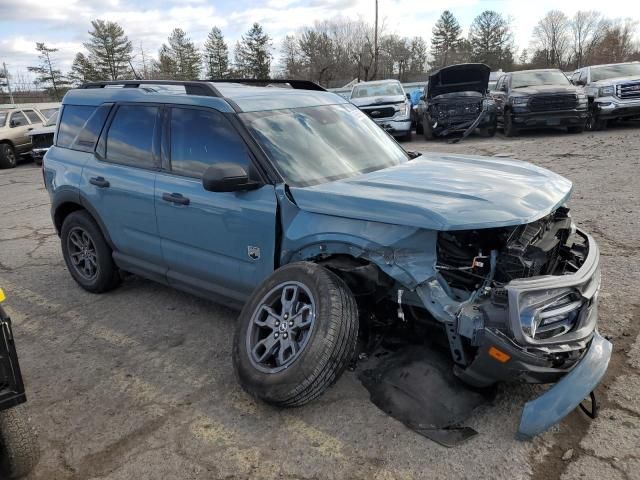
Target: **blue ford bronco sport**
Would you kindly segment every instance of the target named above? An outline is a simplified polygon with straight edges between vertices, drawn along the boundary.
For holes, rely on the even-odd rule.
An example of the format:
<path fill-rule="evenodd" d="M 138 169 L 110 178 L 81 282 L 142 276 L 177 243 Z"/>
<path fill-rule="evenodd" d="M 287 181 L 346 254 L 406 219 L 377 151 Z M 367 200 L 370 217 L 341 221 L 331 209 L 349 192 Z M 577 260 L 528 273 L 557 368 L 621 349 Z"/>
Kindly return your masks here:
<path fill-rule="evenodd" d="M 45 157 L 43 171 L 52 206 L 52 216 L 69 272 L 81 287 L 96 294 L 115 288 L 121 280 L 121 272 L 129 272 L 208 298 L 243 305 L 234 339 L 233 362 L 240 385 L 252 395 L 278 406 L 299 406 L 319 396 L 338 379 L 355 354 L 358 335 L 372 319 L 397 315 L 399 321 L 431 324 L 442 331 L 458 377 L 477 388 L 503 381 L 556 384 L 525 405 L 518 433 L 531 437 L 560 420 L 592 392 L 606 371 L 612 347 L 596 330 L 600 278 L 598 248 L 592 237 L 575 227 L 566 205 L 573 187 L 570 181 L 545 169 L 517 161 L 474 156 L 408 153 L 356 106 L 310 82 L 290 81 L 259 86 L 237 82 L 122 81 L 90 83 L 66 93 L 54 144 Z"/>

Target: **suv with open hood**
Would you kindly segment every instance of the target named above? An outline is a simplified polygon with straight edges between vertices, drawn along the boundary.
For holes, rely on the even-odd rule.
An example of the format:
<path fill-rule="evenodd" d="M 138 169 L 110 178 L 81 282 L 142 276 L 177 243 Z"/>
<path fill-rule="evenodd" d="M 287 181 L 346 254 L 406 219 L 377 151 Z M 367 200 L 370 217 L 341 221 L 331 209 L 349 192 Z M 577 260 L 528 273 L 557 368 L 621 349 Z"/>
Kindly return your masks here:
<path fill-rule="evenodd" d="M 412 105 L 408 94 L 406 94 L 400 82 L 396 80 L 382 80 L 380 81 L 362 82 L 353 86 L 350 97 L 350 101 L 371 118 L 380 126 L 392 135 L 397 137 L 410 138 L 412 125 L 411 112 Z"/>
<path fill-rule="evenodd" d="M 591 236 L 574 225 L 567 206 L 572 188 L 570 181 L 545 169 L 519 161 L 476 156 L 408 153 L 354 105 L 308 81 L 267 81 L 288 84 L 294 89 L 242 85 L 250 81 L 183 82 L 131 80 L 90 84 L 65 94 L 54 144 L 45 155 L 43 173 L 52 204 L 52 216 L 69 273 L 82 288 L 100 294 L 118 286 L 122 270 L 202 296 L 244 306 L 237 324 L 232 353 L 236 376 L 246 392 L 278 406 L 301 406 L 322 394 L 356 357 L 358 335 L 374 331 L 381 322 L 416 325 L 440 332 L 458 376 L 475 387 L 502 381 L 559 383 L 525 407 L 519 432 L 531 437 L 561 419 L 590 394 L 605 373 L 612 347 L 596 330 L 600 276 L 598 247 Z"/>
<path fill-rule="evenodd" d="M 429 140 L 437 136 L 445 136 L 458 132 L 466 136 L 478 127 L 483 136 L 494 136 L 496 129 L 496 115 L 494 102 L 488 95 L 488 85 L 490 73 L 490 68 L 483 64 L 459 64 L 443 68 L 434 72 L 430 75 L 418 108 L 416 133 L 424 133 L 425 139 Z"/>
<path fill-rule="evenodd" d="M 599 130 L 605 128 L 609 120 L 620 119 L 640 118 L 640 62 L 625 63 L 591 66 L 582 68 L 574 72 L 571 79 L 574 84 L 581 87 L 585 87 L 589 102 L 589 116 L 587 127 L 591 130 Z"/>
<path fill-rule="evenodd" d="M 505 136 L 516 136 L 520 130 L 543 127 L 566 127 L 570 133 L 580 133 L 584 130 L 587 119 L 587 98 L 583 88 L 572 85 L 563 72 L 557 69 L 541 69 L 514 72 L 505 74 L 498 79 L 495 90 L 491 92 L 497 106 L 499 124 L 503 126 Z"/>

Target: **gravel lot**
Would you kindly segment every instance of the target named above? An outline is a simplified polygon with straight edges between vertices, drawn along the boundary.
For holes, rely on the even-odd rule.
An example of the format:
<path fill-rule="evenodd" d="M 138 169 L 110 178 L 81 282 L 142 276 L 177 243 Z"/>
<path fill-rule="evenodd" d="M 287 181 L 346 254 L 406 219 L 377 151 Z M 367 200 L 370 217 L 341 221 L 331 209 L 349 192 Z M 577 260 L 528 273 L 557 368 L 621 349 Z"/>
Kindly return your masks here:
<path fill-rule="evenodd" d="M 30 163 L 0 173 L 0 189 L 3 201 L 0 234 L 0 284 L 7 292 L 33 419 L 39 428 L 43 458 L 30 479 L 74 479 L 311 478 L 379 479 L 396 478 L 501 478 L 505 479 L 604 478 L 608 480 L 640 478 L 640 184 L 640 127 L 622 126 L 603 132 L 574 135 L 558 132 L 527 133 L 516 139 L 472 137 L 460 144 L 416 141 L 406 145 L 407 149 L 508 156 L 536 163 L 568 177 L 575 183 L 572 208 L 575 221 L 596 236 L 602 251 L 603 286 L 600 305 L 600 331 L 614 342 L 614 355 L 606 379 L 597 391 L 603 405 L 599 419 L 592 421 L 576 411 L 552 431 L 526 443 L 514 440 L 522 405 L 539 390 L 529 386 L 502 386 L 494 405 L 480 411 L 467 423 L 481 434 L 458 448 L 446 449 L 417 435 L 377 409 L 353 373 L 348 372 L 319 400 L 303 408 L 281 411 L 253 401 L 237 386 L 232 373 L 230 353 L 235 313 L 226 308 L 132 276 L 117 290 L 99 297 L 80 290 L 66 270 L 49 214 L 49 205 L 40 170 Z"/>

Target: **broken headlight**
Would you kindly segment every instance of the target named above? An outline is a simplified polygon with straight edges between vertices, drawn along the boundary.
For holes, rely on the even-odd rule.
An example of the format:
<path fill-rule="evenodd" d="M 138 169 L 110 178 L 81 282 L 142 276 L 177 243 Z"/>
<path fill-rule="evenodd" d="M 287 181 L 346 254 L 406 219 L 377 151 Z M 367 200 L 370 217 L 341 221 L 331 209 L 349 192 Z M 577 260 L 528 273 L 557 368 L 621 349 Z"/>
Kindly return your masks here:
<path fill-rule="evenodd" d="M 520 306 L 520 319 L 523 332 L 528 341 L 544 340 L 563 335 L 573 330 L 579 320 L 585 300 L 579 292 L 571 287 L 565 289 L 549 290 L 528 293 L 521 297 Z"/>

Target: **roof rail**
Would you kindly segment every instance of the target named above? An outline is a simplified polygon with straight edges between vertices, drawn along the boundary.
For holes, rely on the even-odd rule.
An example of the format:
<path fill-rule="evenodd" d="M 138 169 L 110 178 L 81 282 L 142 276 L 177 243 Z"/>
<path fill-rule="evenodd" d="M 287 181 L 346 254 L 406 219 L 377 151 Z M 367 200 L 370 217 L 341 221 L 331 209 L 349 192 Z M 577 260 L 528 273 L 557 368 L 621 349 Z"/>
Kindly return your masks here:
<path fill-rule="evenodd" d="M 177 85 L 184 86 L 187 94 L 192 95 L 219 97 L 223 96 L 209 81 L 201 80 L 178 81 L 174 80 L 116 80 L 114 81 L 103 81 L 89 82 L 82 85 L 78 88 L 85 89 L 91 89 L 104 88 L 110 86 L 121 86 L 124 88 L 138 88 L 145 85 Z"/>
<path fill-rule="evenodd" d="M 289 79 L 230 79 L 226 78 L 224 79 L 212 79 L 208 81 L 219 83 L 237 83 L 258 86 L 267 86 L 271 84 L 288 84 L 294 89 L 323 91 L 327 91 L 326 89 L 314 82 L 309 80 Z"/>

